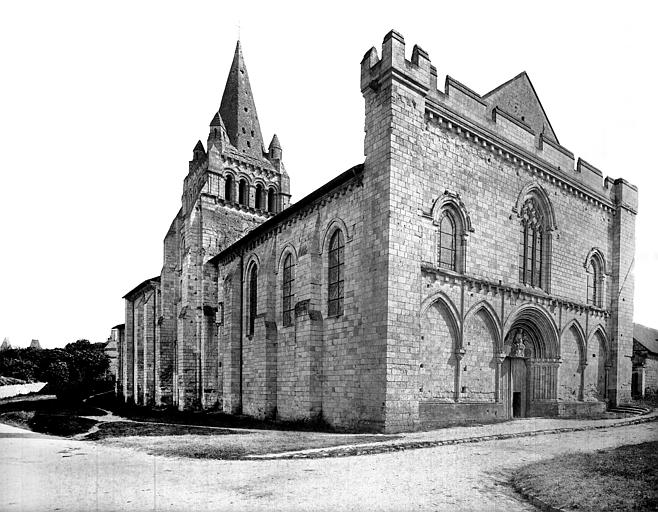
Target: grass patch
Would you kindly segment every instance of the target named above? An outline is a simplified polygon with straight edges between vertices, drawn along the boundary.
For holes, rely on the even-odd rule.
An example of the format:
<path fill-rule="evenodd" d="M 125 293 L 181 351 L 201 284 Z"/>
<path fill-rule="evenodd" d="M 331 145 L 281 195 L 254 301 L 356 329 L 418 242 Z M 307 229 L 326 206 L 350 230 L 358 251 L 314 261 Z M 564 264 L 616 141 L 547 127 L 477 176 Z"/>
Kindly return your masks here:
<path fill-rule="evenodd" d="M 541 499 L 552 506 L 586 512 L 607 511 L 658 510 L 658 441 L 582 454 L 566 454 L 547 461 L 529 465 L 519 470 L 513 478 L 515 487 Z"/>
<path fill-rule="evenodd" d="M 41 399 L 11 400 L 0 403 L 0 422 L 27 429 L 36 432 L 67 437 L 86 432 L 98 422 L 80 417 L 78 416 L 101 416 L 106 414 L 99 409 L 83 404 L 76 404 L 64 403 L 52 397 Z"/>
<path fill-rule="evenodd" d="M 232 430 L 178 425 L 168 425 L 122 422 L 99 424 L 99 430 L 89 435 L 85 439 L 100 441 L 108 445 L 137 449 L 153 455 L 207 459 L 240 459 L 248 455 L 256 455 L 353 444 L 361 444 L 369 442 L 395 439 L 400 436 L 364 435 L 355 435 L 309 432 L 279 431 L 247 431 L 237 432 Z"/>
<path fill-rule="evenodd" d="M 227 429 L 201 427 L 182 425 L 173 425 L 154 423 L 146 423 L 124 422 L 119 421 L 117 422 L 105 423 L 99 424 L 99 430 L 85 437 L 88 440 L 100 440 L 109 438 L 124 437 L 149 437 L 170 436 L 193 435 L 200 436 L 239 435 L 244 433 Z"/>

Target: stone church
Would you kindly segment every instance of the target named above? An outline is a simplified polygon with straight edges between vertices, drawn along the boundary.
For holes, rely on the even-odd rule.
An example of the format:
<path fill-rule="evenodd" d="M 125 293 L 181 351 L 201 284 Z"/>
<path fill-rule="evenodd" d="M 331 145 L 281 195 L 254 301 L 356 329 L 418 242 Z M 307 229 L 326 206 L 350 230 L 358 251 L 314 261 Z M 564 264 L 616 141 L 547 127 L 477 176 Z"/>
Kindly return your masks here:
<path fill-rule="evenodd" d="M 164 239 L 164 261 L 160 275 L 144 281 L 125 295 L 126 317 L 119 334 L 118 392 L 127 401 L 148 405 L 210 410 L 284 420 L 320 420 L 339 429 L 393 431 L 529 416 L 570 416 L 593 413 L 631 399 L 634 231 L 638 189 L 621 178 L 612 179 L 562 146 L 526 72 L 481 95 L 449 76 L 439 90 L 436 69 L 423 49 L 415 45 L 408 61 L 404 38 L 393 30 L 385 36 L 381 50 L 369 49 L 361 62 L 361 90 L 365 103 L 365 160 L 292 204 L 281 144 L 275 135 L 265 150 L 243 53 L 238 42 L 218 112 L 211 119 L 207 143 L 197 142 L 183 185 L 182 203 Z"/>

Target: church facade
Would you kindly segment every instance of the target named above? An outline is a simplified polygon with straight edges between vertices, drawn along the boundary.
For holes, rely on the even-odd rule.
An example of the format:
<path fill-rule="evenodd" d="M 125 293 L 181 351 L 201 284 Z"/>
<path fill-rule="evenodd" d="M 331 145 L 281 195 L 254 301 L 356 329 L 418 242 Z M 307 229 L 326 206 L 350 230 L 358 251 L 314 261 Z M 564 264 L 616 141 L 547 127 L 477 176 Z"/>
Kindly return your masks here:
<path fill-rule="evenodd" d="M 184 182 L 182 204 L 165 238 L 163 271 L 127 293 L 125 330 L 119 336 L 118 393 L 136 404 L 212 410 L 285 420 L 321 420 L 340 429 L 394 431 L 527 416 L 570 416 L 595 413 L 630 399 L 633 328 L 633 263 L 637 188 L 622 179 L 605 178 L 597 168 L 574 155 L 560 144 L 527 74 L 523 73 L 482 96 L 448 76 L 442 91 L 437 87 L 437 71 L 426 52 L 416 45 L 407 61 L 404 37 L 392 30 L 384 39 L 380 57 L 373 47 L 361 61 L 361 89 L 365 102 L 365 160 L 297 202 L 290 204 L 289 181 L 276 135 L 265 151 L 244 59 L 238 43 L 219 111 L 211 121 L 207 144 L 197 143 Z"/>

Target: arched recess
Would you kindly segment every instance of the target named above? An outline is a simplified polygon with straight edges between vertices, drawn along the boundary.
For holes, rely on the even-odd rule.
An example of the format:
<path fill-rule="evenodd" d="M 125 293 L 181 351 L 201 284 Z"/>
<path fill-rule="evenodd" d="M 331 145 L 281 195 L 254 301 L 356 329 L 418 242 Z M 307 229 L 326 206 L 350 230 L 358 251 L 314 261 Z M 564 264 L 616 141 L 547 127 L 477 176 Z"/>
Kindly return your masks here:
<path fill-rule="evenodd" d="M 495 348 L 498 352 L 502 351 L 503 346 L 500 334 L 502 330 L 502 325 L 499 316 L 491 304 L 484 299 L 482 299 L 468 309 L 465 315 L 465 324 L 471 316 L 480 312 L 486 313 L 493 325 L 494 330 Z"/>
<path fill-rule="evenodd" d="M 500 327 L 496 320 L 495 313 L 486 301 L 482 301 L 471 308 L 464 320 L 464 328 L 462 344 L 464 351 L 463 358 L 460 363 L 462 370 L 460 383 L 461 389 L 460 399 L 482 402 L 494 402 L 496 398 L 497 355 L 500 345 Z"/>
<path fill-rule="evenodd" d="M 560 333 L 560 340 L 562 340 L 569 329 L 574 329 L 577 335 L 576 340 L 578 344 L 578 349 L 580 354 L 579 363 L 581 365 L 587 364 L 586 351 L 586 336 L 584 330 L 580 324 L 577 319 L 573 319 L 565 324 Z M 560 346 L 562 350 L 562 341 Z M 563 357 L 562 352 L 560 357 Z"/>
<path fill-rule="evenodd" d="M 442 302 L 449 311 L 451 320 L 453 321 L 458 331 L 461 329 L 461 323 L 459 320 L 460 316 L 455 305 L 448 295 L 441 291 L 437 291 L 424 299 L 421 304 L 420 310 L 421 316 L 436 302 L 438 301 Z"/>
<path fill-rule="evenodd" d="M 337 229 L 341 230 L 345 239 L 345 244 L 351 241 L 352 237 L 350 233 L 347 228 L 347 226 L 343 220 L 337 217 L 336 217 L 330 220 L 325 229 L 320 249 L 320 254 L 324 253 L 328 247 L 329 242 L 334 233 Z"/>
<path fill-rule="evenodd" d="M 451 305 L 442 296 L 438 296 L 421 311 L 421 337 L 419 351 L 419 399 L 450 401 L 454 400 L 457 367 L 459 363 L 456 355 L 459 345 L 459 326 Z"/>
<path fill-rule="evenodd" d="M 561 361 L 558 376 L 558 399 L 565 401 L 574 401 L 583 399 L 583 389 L 585 364 L 585 355 L 584 348 L 585 342 L 582 330 L 577 322 L 571 321 L 565 328 L 561 337 Z"/>
<path fill-rule="evenodd" d="M 584 390 L 584 400 L 597 400 L 602 401 L 607 398 L 607 387 L 608 373 L 610 364 L 609 359 L 608 340 L 604 328 L 599 324 L 591 334 L 587 344 L 587 365 L 585 369 Z"/>

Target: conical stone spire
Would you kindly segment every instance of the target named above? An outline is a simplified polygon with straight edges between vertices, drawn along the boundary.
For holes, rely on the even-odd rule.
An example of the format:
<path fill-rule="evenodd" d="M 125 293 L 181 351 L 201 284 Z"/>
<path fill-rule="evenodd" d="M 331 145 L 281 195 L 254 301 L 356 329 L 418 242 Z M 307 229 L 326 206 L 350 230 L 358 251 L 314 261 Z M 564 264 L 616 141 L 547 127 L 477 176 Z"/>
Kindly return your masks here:
<path fill-rule="evenodd" d="M 259 159 L 263 159 L 263 141 L 247 71 L 241 49 L 240 40 L 236 46 L 234 57 L 224 91 L 219 112 L 224 123 L 229 140 L 234 147 L 240 152 Z"/>

